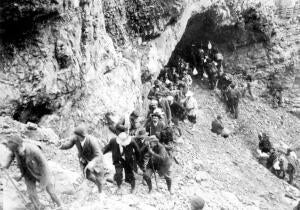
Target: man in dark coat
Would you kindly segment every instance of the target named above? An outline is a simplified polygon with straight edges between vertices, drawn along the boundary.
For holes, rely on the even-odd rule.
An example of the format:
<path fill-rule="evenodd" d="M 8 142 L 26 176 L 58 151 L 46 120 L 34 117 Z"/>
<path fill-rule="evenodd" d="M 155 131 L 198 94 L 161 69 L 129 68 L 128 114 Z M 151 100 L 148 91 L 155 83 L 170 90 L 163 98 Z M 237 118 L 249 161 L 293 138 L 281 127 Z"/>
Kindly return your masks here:
<path fill-rule="evenodd" d="M 128 115 L 121 117 L 119 122 L 116 125 L 116 131 L 117 129 L 116 135 L 118 135 L 122 132 L 128 132 L 132 135 L 134 135 L 136 131 L 138 126 L 139 126 L 138 123 L 139 113 L 135 110 L 128 116 Z"/>
<path fill-rule="evenodd" d="M 126 182 L 131 184 L 131 193 L 133 193 L 135 189 L 135 179 L 134 174 L 135 162 L 140 159 L 140 154 L 138 146 L 135 141 L 133 141 L 131 136 L 129 136 L 124 132 L 120 134 L 116 137 L 111 139 L 109 143 L 103 148 L 103 154 L 105 154 L 109 152 L 112 152 L 112 158 L 113 164 L 115 167 L 115 171 L 114 180 L 116 181 L 119 191 L 121 188 L 121 186 L 123 178 L 123 168 L 125 172 L 125 180 Z"/>
<path fill-rule="evenodd" d="M 86 178 L 96 184 L 98 188 L 99 193 L 101 193 L 102 189 L 104 174 L 103 160 L 103 156 L 101 152 L 100 145 L 94 137 L 87 135 L 85 128 L 82 126 L 75 128 L 74 133 L 75 135 L 66 140 L 58 149 L 65 150 L 72 148 L 75 144 L 78 151 L 78 156 L 80 165 L 83 171 Z"/>
<path fill-rule="evenodd" d="M 228 107 L 230 111 L 233 115 L 235 119 L 237 119 L 239 114 L 239 110 L 238 108 L 239 102 L 241 95 L 240 91 L 239 90 L 233 82 L 232 85 L 231 83 L 226 91 L 226 92 Z"/>
<path fill-rule="evenodd" d="M 179 73 L 178 75 L 176 67 L 172 67 L 171 75 L 168 77 L 170 77 L 172 82 L 176 85 L 178 83 L 179 79 Z"/>
<path fill-rule="evenodd" d="M 222 121 L 222 118 L 219 114 L 216 119 L 212 122 L 211 127 L 212 127 L 211 130 L 212 132 L 218 134 L 216 135 L 221 135 L 222 137 L 227 138 L 229 135 L 229 131 L 226 129 L 225 128 Z"/>
<path fill-rule="evenodd" d="M 204 72 L 204 60 L 205 55 L 204 51 L 201 47 L 197 47 L 194 43 L 192 47 L 192 52 L 193 64 L 196 68 L 198 72 L 199 78 L 202 79 Z"/>
<path fill-rule="evenodd" d="M 143 172 L 145 171 L 144 164 L 144 158 L 146 154 L 148 151 L 148 145 L 147 143 L 149 138 L 148 133 L 145 128 L 140 128 L 142 129 L 138 130 L 137 134 L 134 138 L 134 140 L 137 144 L 139 148 L 140 152 L 140 157 L 138 161 L 137 159 L 137 164 Z"/>
<path fill-rule="evenodd" d="M 8 137 L 7 141 L 2 142 L 12 153 L 11 157 L 8 159 L 8 163 L 3 168 L 9 168 L 11 164 L 15 157 L 16 157 L 19 168 L 21 172 L 21 176 L 19 180 L 23 177 L 25 178 L 25 182 L 29 196 L 29 197 L 33 204 L 36 210 L 41 209 L 41 204 L 38 198 L 36 186 L 36 182 L 39 182 L 39 184 L 42 189 L 46 189 L 52 200 L 59 206 L 61 206 L 61 202 L 54 192 L 54 186 L 52 181 L 50 177 L 50 173 L 48 164 L 46 159 L 39 148 L 35 145 L 27 143 L 24 143 L 22 138 L 18 136 L 13 136 L 9 138 Z"/>
<path fill-rule="evenodd" d="M 150 135 L 157 135 L 159 136 L 162 130 L 165 128 L 165 124 L 160 120 L 161 116 L 157 113 L 155 113 L 151 115 L 151 120 L 146 126 L 146 130 L 149 134 Z"/>
<path fill-rule="evenodd" d="M 165 95 L 161 92 L 160 92 L 156 94 L 158 102 L 158 107 L 162 108 L 162 109 L 165 114 L 165 124 L 167 125 L 171 123 L 172 117 L 171 111 L 168 100 L 162 96 Z"/>
<path fill-rule="evenodd" d="M 260 134 L 258 135 L 259 141 L 259 148 L 262 152 L 266 153 L 270 153 L 272 146 L 271 141 L 270 143 L 269 136 L 265 133 Z"/>
<path fill-rule="evenodd" d="M 162 93 L 166 94 L 170 91 L 165 87 L 163 86 L 159 80 L 155 80 L 154 82 L 154 86 L 150 89 L 147 99 L 148 97 L 149 100 L 156 99 L 156 94 L 159 92 L 164 92 Z"/>
<path fill-rule="evenodd" d="M 270 76 L 270 78 L 271 80 L 269 85 L 268 85 L 270 89 L 270 92 L 273 98 L 273 107 L 276 108 L 283 105 L 283 90 L 284 90 L 280 77 L 277 73 L 274 74 Z"/>
<path fill-rule="evenodd" d="M 180 104 L 176 101 L 174 101 L 174 97 L 172 96 L 168 96 L 167 99 L 169 103 L 170 108 L 172 116 L 172 120 L 177 126 L 178 124 L 178 120 L 179 120 L 183 121 L 185 117 L 185 108 Z"/>
<path fill-rule="evenodd" d="M 269 157 L 267 161 L 266 167 L 270 170 L 271 170 L 272 173 L 276 173 L 275 172 L 273 168 L 273 165 L 275 161 L 276 161 L 279 156 L 278 152 L 275 150 L 277 149 L 271 148 Z"/>
<path fill-rule="evenodd" d="M 152 191 L 152 186 L 151 177 L 153 173 L 158 172 L 159 176 L 163 176 L 165 178 L 168 189 L 171 194 L 171 186 L 172 182 L 171 177 L 171 170 L 170 170 L 172 163 L 172 161 L 163 145 L 159 143 L 159 140 L 155 137 L 157 136 L 151 136 L 147 155 L 146 155 L 144 160 L 145 168 L 146 169 L 144 174 L 143 177 L 147 184 L 148 185 L 149 193 Z"/>

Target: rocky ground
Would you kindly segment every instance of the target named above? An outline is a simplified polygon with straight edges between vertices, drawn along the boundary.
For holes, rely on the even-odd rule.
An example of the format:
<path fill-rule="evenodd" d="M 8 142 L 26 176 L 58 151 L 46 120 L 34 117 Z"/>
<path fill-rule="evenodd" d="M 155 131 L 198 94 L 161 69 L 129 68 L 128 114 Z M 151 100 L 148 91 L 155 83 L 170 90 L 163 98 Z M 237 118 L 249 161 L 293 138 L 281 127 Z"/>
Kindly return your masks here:
<path fill-rule="evenodd" d="M 175 155 L 181 165 L 174 164 L 173 171 L 174 185 L 173 183 L 174 195 L 169 195 L 164 179 L 158 178 L 158 190 L 153 179 L 154 191 L 150 196 L 147 192 L 147 187 L 141 184 L 141 176 L 137 174 L 138 184 L 136 195 L 129 194 L 130 186 L 124 183 L 122 196 L 114 193 L 116 188 L 113 184 L 106 182 L 103 195 L 99 195 L 95 187 L 87 181 L 82 181 L 75 149 L 64 151 L 60 151 L 55 148 L 57 138 L 53 138 L 53 134 L 43 133 L 43 129 L 37 128 L 39 135 L 30 135 L 35 139 L 45 139 L 40 144 L 45 152 L 51 166 L 55 180 L 55 186 L 65 205 L 64 209 L 120 209 L 189 209 L 189 198 L 195 194 L 199 195 L 205 199 L 206 203 L 205 209 L 247 209 L 251 210 L 258 209 L 292 209 L 300 198 L 300 193 L 298 189 L 277 178 L 257 162 L 254 152 L 257 144 L 257 133 L 262 130 L 266 130 L 270 133 L 272 141 L 276 144 L 281 141 L 299 150 L 296 140 L 300 138 L 299 119 L 286 112 L 284 108 L 273 110 L 259 98 L 252 102 L 246 98 L 242 101 L 240 108 L 240 118 L 234 121 L 225 111 L 225 107 L 219 100 L 216 93 L 209 91 L 202 85 L 194 84 L 194 89 L 199 106 L 198 122 L 196 132 L 191 132 L 187 124 L 181 124 L 184 134 L 184 142 L 177 145 Z M 4 183 L 4 209 L 26 209 L 12 185 L 6 179 L 2 179 Z M 226 140 L 210 132 L 210 123 L 218 113 L 223 115 L 225 124 L 232 129 L 234 134 Z M 7 118 L 1 121 L 1 132 L 8 132 L 19 131 L 27 135 L 29 130 L 34 126 L 19 125 L 23 128 L 16 130 L 10 127 L 17 122 L 10 122 Z M 50 210 L 55 207 L 49 201 L 49 196 L 42 192 L 41 200 Z M 105 161 L 109 172 L 108 177 L 112 175 L 114 169 L 110 164 L 111 160 L 108 154 Z M 24 182 L 17 183 L 23 193 L 26 194 Z M 16 169 L 12 167 L 8 172 L 12 175 L 17 175 Z M 27 205 L 27 209 L 33 208 Z M 193 83 L 201 84 L 197 81 Z"/>

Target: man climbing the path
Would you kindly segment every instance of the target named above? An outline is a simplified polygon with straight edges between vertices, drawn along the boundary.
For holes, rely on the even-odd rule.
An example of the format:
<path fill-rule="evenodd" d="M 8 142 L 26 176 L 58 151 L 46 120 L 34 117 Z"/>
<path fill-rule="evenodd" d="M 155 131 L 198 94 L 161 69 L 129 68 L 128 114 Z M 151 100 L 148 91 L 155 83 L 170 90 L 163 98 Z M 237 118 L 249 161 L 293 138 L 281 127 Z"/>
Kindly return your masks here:
<path fill-rule="evenodd" d="M 227 98 L 228 96 L 228 106 L 231 113 L 235 119 L 237 119 L 239 114 L 239 107 L 238 107 L 241 96 L 241 94 L 239 90 L 236 85 L 237 84 L 232 83 L 229 87 L 228 91 L 227 94 L 228 92 Z"/>
<path fill-rule="evenodd" d="M 84 176 L 89 180 L 94 183 L 95 183 L 98 188 L 98 192 L 101 193 L 103 184 L 104 173 L 103 160 L 103 156 L 101 152 L 100 146 L 95 137 L 88 135 L 85 126 L 81 125 L 74 129 L 74 135 L 67 139 L 58 149 L 65 150 L 71 149 L 75 145 L 78 151 L 78 155 L 80 166 L 83 171 Z"/>
<path fill-rule="evenodd" d="M 192 93 L 194 92 L 188 91 L 186 95 L 186 100 L 185 98 L 184 106 L 185 108 L 188 121 L 190 121 L 192 123 L 191 130 L 194 130 L 195 128 L 197 117 L 197 113 L 198 105 L 196 100 L 193 96 L 194 94 Z"/>
<path fill-rule="evenodd" d="M 117 193 L 120 193 L 121 189 L 121 185 L 123 181 L 123 170 L 124 168 L 125 176 L 125 182 L 129 183 L 131 186 L 131 193 L 134 193 L 136 184 L 135 179 L 134 172 L 136 160 L 140 160 L 140 152 L 137 144 L 127 133 L 123 132 L 124 133 L 120 133 L 117 137 L 112 138 L 109 142 L 103 149 L 103 154 L 105 154 L 109 152 L 112 152 L 112 158 L 113 164 L 115 167 L 115 171 L 114 180 L 116 181 L 118 189 L 117 188 Z"/>
<path fill-rule="evenodd" d="M 149 134 L 150 136 L 155 135 L 161 136 L 160 135 L 161 131 L 165 128 L 165 124 L 159 119 L 161 119 L 161 115 L 157 113 L 155 113 L 151 115 L 151 120 L 146 126 L 146 130 Z"/>
<path fill-rule="evenodd" d="M 137 144 L 139 148 L 140 152 L 140 157 L 138 161 L 137 159 L 137 164 L 144 173 L 145 171 L 144 164 L 144 160 L 145 156 L 148 151 L 148 145 L 149 135 L 145 128 L 140 128 L 142 129 L 138 130 L 136 136 L 134 136 L 134 140 Z"/>
<path fill-rule="evenodd" d="M 168 189 L 170 193 L 172 193 L 171 188 L 172 181 L 171 176 L 171 168 L 172 162 L 165 148 L 162 144 L 160 144 L 158 139 L 154 136 L 150 136 L 148 150 L 147 156 L 146 154 L 145 157 L 144 161 L 145 167 L 145 172 L 143 176 L 148 186 L 149 192 L 149 194 L 152 190 L 152 182 L 151 180 L 152 174 L 157 172 L 160 176 L 165 178 Z"/>
<path fill-rule="evenodd" d="M 183 72 L 183 76 L 182 80 L 186 85 L 188 88 L 189 90 L 191 88 L 192 84 L 193 81 L 191 76 L 189 75 L 187 70 L 184 70 Z"/>
<path fill-rule="evenodd" d="M 21 172 L 21 176 L 19 179 L 19 181 L 24 177 L 27 190 L 30 199 L 34 206 L 35 210 L 39 210 L 43 207 L 38 198 L 36 184 L 38 182 L 41 189 L 45 189 L 50 196 L 53 202 L 57 204 L 57 206 L 61 207 L 61 201 L 57 196 L 54 190 L 54 185 L 51 179 L 50 174 L 50 169 L 48 165 L 47 161 L 41 150 L 35 144 L 25 143 L 21 137 L 15 135 L 7 138 L 2 144 L 6 146 L 12 153 L 6 165 L 0 167 L 8 169 L 15 157 L 16 158 L 18 167 Z"/>
<path fill-rule="evenodd" d="M 158 108 L 159 106 L 163 111 L 165 115 L 165 125 L 169 125 L 171 123 L 172 117 L 170 106 L 167 99 L 163 97 L 163 93 L 161 92 L 157 93 Z"/>
<path fill-rule="evenodd" d="M 262 134 L 261 132 L 258 136 L 259 140 L 259 150 L 260 148 L 261 152 L 266 153 L 270 153 L 271 149 L 272 149 L 272 145 L 269 139 L 269 137 L 264 131 Z"/>
<path fill-rule="evenodd" d="M 163 86 L 159 80 L 155 80 L 154 82 L 154 86 L 150 89 L 148 96 L 148 98 L 149 100 L 156 99 L 156 95 L 158 92 L 162 92 L 164 94 L 168 92 L 168 89 Z"/>
<path fill-rule="evenodd" d="M 212 132 L 218 134 L 216 135 L 220 135 L 225 138 L 229 137 L 229 130 L 225 128 L 222 121 L 222 118 L 219 114 L 216 119 L 213 122 L 212 120 L 211 130 Z"/>

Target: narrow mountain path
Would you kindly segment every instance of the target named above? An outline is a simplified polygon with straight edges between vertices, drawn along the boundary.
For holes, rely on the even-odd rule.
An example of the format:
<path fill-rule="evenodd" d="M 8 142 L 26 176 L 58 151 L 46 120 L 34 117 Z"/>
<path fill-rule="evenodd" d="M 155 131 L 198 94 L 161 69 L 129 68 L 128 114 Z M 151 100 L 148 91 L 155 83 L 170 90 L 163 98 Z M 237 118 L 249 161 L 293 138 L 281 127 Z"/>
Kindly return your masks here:
<path fill-rule="evenodd" d="M 253 152 L 258 144 L 257 137 L 257 131 L 266 130 L 270 133 L 273 143 L 281 141 L 292 145 L 300 136 L 298 124 L 300 120 L 289 114 L 283 109 L 273 110 L 266 104 L 259 100 L 253 102 L 247 99 L 242 100 L 240 108 L 240 116 L 238 120 L 232 119 L 226 111 L 223 103 L 218 100 L 215 93 L 195 84 L 193 88 L 199 107 L 196 131 L 192 132 L 187 124 L 181 123 L 181 127 L 183 131 L 184 143 L 178 144 L 174 153 L 180 165 L 173 163 L 173 196 L 168 193 L 164 179 L 158 177 L 158 190 L 153 178 L 153 186 L 154 190 L 152 194 L 147 194 L 147 186 L 142 185 L 142 176 L 137 174 L 137 192 L 133 195 L 129 193 L 131 187 L 127 184 L 123 184 L 123 195 L 115 195 L 116 186 L 106 181 L 104 188 L 104 194 L 99 195 L 94 185 L 87 181 L 82 181 L 77 156 L 76 148 L 66 151 L 60 151 L 52 145 L 45 145 L 45 153 L 51 164 L 55 180 L 55 186 L 65 205 L 64 209 L 76 210 L 123 209 L 141 209 L 145 210 L 158 209 L 165 210 L 169 209 L 182 210 L 189 209 L 189 198 L 195 194 L 199 195 L 206 200 L 206 209 L 215 210 L 222 209 L 235 210 L 276 209 L 285 210 L 292 209 L 300 198 L 300 194 L 298 190 L 271 174 L 268 170 L 258 163 Z M 232 136 L 225 139 L 210 132 L 211 122 L 218 113 L 223 116 L 225 125 L 235 132 Z M 50 204 L 48 195 L 42 192 L 41 200 L 49 209 L 53 209 L 53 204 Z M 112 174 L 114 171 L 109 154 L 106 158 L 107 167 Z M 15 195 L 14 189 L 8 184 L 9 195 Z M 19 187 L 26 194 L 24 183 L 20 182 Z"/>

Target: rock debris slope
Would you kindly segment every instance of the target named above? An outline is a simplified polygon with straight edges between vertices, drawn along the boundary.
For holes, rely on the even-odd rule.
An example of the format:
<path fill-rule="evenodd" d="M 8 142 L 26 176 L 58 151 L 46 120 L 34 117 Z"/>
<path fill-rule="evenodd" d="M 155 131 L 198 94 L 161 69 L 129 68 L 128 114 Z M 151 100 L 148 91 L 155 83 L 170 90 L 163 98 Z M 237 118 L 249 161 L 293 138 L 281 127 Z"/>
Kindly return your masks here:
<path fill-rule="evenodd" d="M 52 165 L 57 189 L 68 209 L 112 209 L 188 209 L 188 198 L 195 193 L 201 195 L 207 202 L 206 209 L 291 209 L 299 199 L 299 191 L 273 176 L 267 170 L 257 163 L 254 152 L 257 142 L 257 131 L 266 130 L 270 133 L 273 143 L 284 142 L 299 150 L 299 119 L 288 113 L 299 113 L 299 31 L 299 16 L 300 6 L 299 0 L 284 1 L 272 0 L 264 1 L 254 0 L 248 1 L 226 0 L 220 1 L 198 0 L 126 0 L 122 1 L 108 0 L 63 0 L 47 1 L 31 0 L 27 1 L 11 0 L 0 0 L 0 89 L 0 131 L 2 135 L 16 132 L 21 133 L 41 145 Z M 245 99 L 241 106 L 241 118 L 236 121 L 225 117 L 226 122 L 235 132 L 234 136 L 225 140 L 210 133 L 210 123 L 217 113 L 226 116 L 223 105 L 219 102 L 218 97 L 195 82 L 194 87 L 199 105 L 199 119 L 196 132 L 192 133 L 183 125 L 185 141 L 182 145 L 178 145 L 176 155 L 181 165 L 174 165 L 174 195 L 170 196 L 166 191 L 164 182 L 159 179 L 159 190 L 150 195 L 146 194 L 146 187 L 139 184 L 138 195 L 127 195 L 128 188 L 123 196 L 117 196 L 113 194 L 114 185 L 107 183 L 105 187 L 106 195 L 101 197 L 93 192 L 93 186 L 86 182 L 81 183 L 76 151 L 59 151 L 53 146 L 59 139 L 68 136 L 77 124 L 84 122 L 89 125 L 90 132 L 101 140 L 102 145 L 111 135 L 104 125 L 103 116 L 108 110 L 123 114 L 136 108 L 144 110 L 147 103 L 144 99 L 150 84 L 141 82 L 141 76 L 147 69 L 156 77 L 163 65 L 174 62 L 174 57 L 179 55 L 189 62 L 191 41 L 200 42 L 210 40 L 223 52 L 225 71 L 239 77 L 247 70 L 256 75 L 257 83 L 256 96 L 263 95 L 270 75 L 275 71 L 279 73 L 286 88 L 284 95 L 286 107 L 275 110 L 271 109 L 267 100 L 259 98 L 254 102 Z M 1 173 L 1 179 L 5 189 L 5 202 L 16 206 L 3 206 L 7 209 L 26 209 L 14 190 Z M 43 193 L 42 200 L 50 210 L 52 207 Z M 26 187 L 20 182 L 19 186 L 24 193 Z M 108 163 L 108 171 L 114 170 Z M 12 167 L 12 173 L 17 174 L 16 170 Z M 37 124 L 23 124 L 30 122 Z M 109 156 L 106 162 L 110 163 Z"/>
<path fill-rule="evenodd" d="M 141 177 L 138 175 L 138 189 L 135 195 L 128 194 L 131 186 L 124 184 L 124 192 L 122 196 L 113 194 L 116 187 L 107 182 L 104 188 L 105 195 L 99 196 L 95 187 L 86 181 L 80 181 L 80 174 L 75 149 L 68 151 L 59 151 L 51 144 L 41 142 L 52 167 L 55 180 L 56 190 L 60 193 L 66 209 L 101 209 L 189 209 L 189 197 L 195 194 L 202 196 L 206 201 L 206 209 L 273 209 L 291 209 L 300 198 L 300 193 L 298 189 L 289 185 L 284 181 L 277 178 L 257 162 L 254 153 L 254 145 L 257 145 L 257 132 L 263 129 L 269 130 L 273 143 L 283 140 L 287 144 L 294 145 L 300 134 L 297 128 L 298 119 L 282 110 L 274 111 L 259 101 L 253 102 L 246 99 L 241 106 L 241 118 L 236 121 L 226 117 L 223 106 L 211 92 L 197 85 L 194 87 L 199 105 L 199 119 L 196 132 L 191 132 L 185 124 L 180 125 L 184 131 L 184 143 L 177 145 L 175 154 L 181 166 L 174 164 L 173 172 L 174 182 L 174 195 L 168 195 L 164 179 L 158 179 L 158 191 L 154 185 L 154 192 L 149 196 L 147 192 L 147 187 L 141 184 Z M 235 130 L 236 134 L 226 140 L 210 132 L 210 123 L 216 113 L 225 115 L 225 124 Z M 9 182 L 4 188 L 10 197 L 5 199 L 15 199 L 22 205 Z M 111 161 L 109 155 L 106 159 L 107 169 L 113 173 L 114 168 L 110 165 Z M 42 200 L 47 205 L 49 209 L 54 208 L 49 203 L 49 199 L 43 193 Z M 25 194 L 25 185 L 21 182 L 19 186 Z M 264 114 L 258 114 L 260 110 L 264 110 Z M 14 122 L 11 126 L 18 123 Z M 36 132 L 40 132 L 39 128 Z"/>

